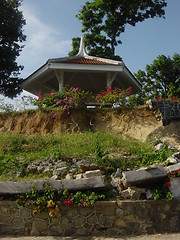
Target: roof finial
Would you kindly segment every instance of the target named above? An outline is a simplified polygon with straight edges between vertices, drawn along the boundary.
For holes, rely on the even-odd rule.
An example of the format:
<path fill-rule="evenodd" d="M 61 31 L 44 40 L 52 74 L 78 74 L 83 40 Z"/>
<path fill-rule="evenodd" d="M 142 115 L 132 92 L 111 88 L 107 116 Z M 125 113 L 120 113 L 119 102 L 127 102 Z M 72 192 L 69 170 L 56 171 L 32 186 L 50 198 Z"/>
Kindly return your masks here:
<path fill-rule="evenodd" d="M 82 35 L 81 37 L 79 51 L 77 55 L 80 56 L 84 57 L 87 56 L 85 49 L 84 36 Z"/>

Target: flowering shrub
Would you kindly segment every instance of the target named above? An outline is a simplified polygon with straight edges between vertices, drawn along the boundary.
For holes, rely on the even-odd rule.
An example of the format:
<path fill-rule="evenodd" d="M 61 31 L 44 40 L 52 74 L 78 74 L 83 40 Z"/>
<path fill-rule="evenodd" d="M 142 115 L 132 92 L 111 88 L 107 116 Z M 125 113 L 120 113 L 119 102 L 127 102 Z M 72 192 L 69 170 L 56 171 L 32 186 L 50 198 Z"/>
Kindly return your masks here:
<path fill-rule="evenodd" d="M 129 89 L 123 91 L 123 90 L 117 88 L 114 90 L 112 90 L 108 85 L 106 88 L 106 91 L 101 92 L 103 93 L 97 94 L 96 98 L 97 102 L 101 103 L 101 107 L 102 106 L 106 103 L 113 103 L 111 104 L 115 103 L 121 106 L 124 105 L 126 105 L 127 101 L 127 97 L 129 96 L 131 92 L 131 88 L 127 88 Z"/>
<path fill-rule="evenodd" d="M 101 195 L 94 192 L 88 191 L 87 193 L 83 193 L 80 191 L 79 191 L 75 193 L 69 193 L 68 190 L 64 190 L 66 191 L 61 191 L 57 194 L 59 194 L 59 198 L 63 203 L 64 205 L 69 206 L 73 204 L 75 204 L 79 207 L 84 207 L 93 206 L 94 204 L 97 200 L 101 200 L 105 199 L 105 195 L 103 194 L 101 194 Z"/>
<path fill-rule="evenodd" d="M 147 100 L 149 100 L 150 97 L 148 96 L 144 96 L 142 92 L 141 93 L 135 94 L 130 95 L 128 98 L 128 105 L 133 106 L 143 105 Z"/>
<path fill-rule="evenodd" d="M 171 185 L 170 182 L 170 180 L 171 178 L 180 177 L 180 167 L 176 172 L 172 173 L 170 173 L 169 172 L 168 177 L 165 181 L 162 186 L 159 186 L 153 189 L 153 198 L 156 200 L 158 200 L 162 198 L 167 198 L 165 199 L 172 200 L 173 198 L 173 196 L 169 189 Z"/>
<path fill-rule="evenodd" d="M 31 192 L 27 192 L 20 196 L 16 201 L 17 205 L 19 206 L 28 207 L 32 207 L 33 209 L 33 214 L 36 214 L 46 210 L 48 210 L 48 214 L 52 217 L 57 215 L 59 212 L 59 208 L 57 204 L 56 205 L 56 201 L 59 201 L 66 206 L 70 206 L 73 204 L 75 204 L 80 207 L 84 207 L 93 206 L 96 201 L 99 200 L 104 200 L 106 195 L 102 194 L 98 194 L 94 192 L 91 192 L 83 193 L 79 191 L 75 193 L 69 193 L 68 190 L 60 191 L 59 190 L 57 194 L 54 194 L 51 187 L 46 185 L 44 194 L 42 195 L 33 187 Z"/>
<path fill-rule="evenodd" d="M 18 206 L 28 207 L 32 207 L 33 209 L 33 214 L 36 214 L 41 212 L 46 209 L 48 209 L 48 213 L 50 217 L 56 216 L 59 212 L 59 208 L 57 204 L 55 204 L 54 199 L 54 193 L 51 188 L 50 186 L 46 186 L 45 189 L 45 191 L 43 195 L 39 195 L 41 194 L 33 187 L 31 192 L 26 192 L 17 199 L 16 202 Z"/>
<path fill-rule="evenodd" d="M 58 109 L 67 111 L 68 115 L 70 114 L 70 109 L 75 108 L 83 108 L 85 107 L 85 103 L 89 97 L 91 97 L 90 93 L 83 90 L 81 90 L 77 88 L 66 88 L 68 87 L 64 88 L 62 92 L 52 93 L 51 94 L 39 95 L 39 99 L 34 102 L 34 104 L 38 106 L 39 109 L 59 108 Z M 54 118 L 57 114 L 57 113 L 53 115 Z"/>
<path fill-rule="evenodd" d="M 164 98 L 160 96 L 158 96 L 157 100 L 160 101 L 169 101 L 176 102 L 180 102 L 180 98 L 174 97 L 176 96 L 165 98 Z"/>

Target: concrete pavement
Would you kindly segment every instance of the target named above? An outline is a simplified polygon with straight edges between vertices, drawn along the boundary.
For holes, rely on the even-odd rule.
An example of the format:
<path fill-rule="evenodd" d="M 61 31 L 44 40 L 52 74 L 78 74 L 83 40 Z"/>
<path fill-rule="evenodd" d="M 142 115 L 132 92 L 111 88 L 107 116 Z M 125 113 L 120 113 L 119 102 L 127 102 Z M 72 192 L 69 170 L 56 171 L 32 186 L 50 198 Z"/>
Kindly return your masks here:
<path fill-rule="evenodd" d="M 164 234 L 146 235 L 130 237 L 126 236 L 127 237 L 117 237 L 119 238 L 103 237 L 66 237 L 48 236 L 40 236 L 42 237 L 34 236 L 25 236 L 27 237 L 19 236 L 0 236 L 0 239 L 3 240 L 180 240 L 180 233 L 177 233 L 173 234 Z"/>

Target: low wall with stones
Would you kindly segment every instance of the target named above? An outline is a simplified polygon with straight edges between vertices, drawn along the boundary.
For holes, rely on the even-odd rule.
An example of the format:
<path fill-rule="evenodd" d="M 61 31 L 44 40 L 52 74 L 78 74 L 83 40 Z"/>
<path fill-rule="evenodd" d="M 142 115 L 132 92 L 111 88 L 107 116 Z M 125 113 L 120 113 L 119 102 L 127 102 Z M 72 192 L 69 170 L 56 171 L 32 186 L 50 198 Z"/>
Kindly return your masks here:
<path fill-rule="evenodd" d="M 160 112 L 162 117 L 162 121 L 164 126 L 168 125 L 171 121 L 176 120 L 180 121 L 180 102 L 162 101 L 153 100 L 149 100 L 148 99 L 147 104 L 154 108 L 158 108 Z"/>
<path fill-rule="evenodd" d="M 73 207 L 74 206 L 67 207 L 59 204 L 60 211 L 57 217 L 52 218 L 48 216 L 48 213 L 44 212 L 39 214 L 33 215 L 30 209 L 21 207 L 17 208 L 15 201 L 4 201 L 0 201 L 0 234 L 15 235 L 15 234 L 22 235 L 46 235 L 69 236 L 85 236 L 89 235 L 98 236 L 111 236 L 134 235 L 168 232 L 180 232 L 180 200 L 176 200 L 168 201 L 164 200 L 158 201 L 126 201 L 98 202 L 92 207 L 87 208 Z"/>

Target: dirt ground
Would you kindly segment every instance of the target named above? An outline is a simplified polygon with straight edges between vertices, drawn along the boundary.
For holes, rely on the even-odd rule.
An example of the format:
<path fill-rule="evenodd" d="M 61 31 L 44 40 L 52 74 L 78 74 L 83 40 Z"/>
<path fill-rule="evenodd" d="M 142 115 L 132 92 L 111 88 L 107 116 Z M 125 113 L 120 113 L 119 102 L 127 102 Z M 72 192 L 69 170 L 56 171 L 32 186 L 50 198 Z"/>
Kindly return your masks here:
<path fill-rule="evenodd" d="M 147 105 L 135 108 L 124 108 L 116 110 L 100 110 L 96 109 L 78 110 L 73 110 L 69 116 L 66 112 L 58 113 L 56 117 L 52 118 L 54 112 L 48 111 L 30 111 L 8 114 L 1 114 L 0 119 L 0 133 L 24 134 L 27 135 L 35 135 L 60 134 L 64 132 L 89 131 L 104 131 L 113 134 L 120 134 L 144 142 L 152 137 L 163 140 L 169 144 L 180 148 L 180 121 L 173 122 L 166 126 L 163 126 L 159 113 L 154 110 L 150 110 Z"/>

